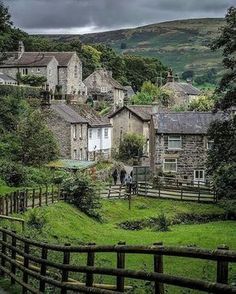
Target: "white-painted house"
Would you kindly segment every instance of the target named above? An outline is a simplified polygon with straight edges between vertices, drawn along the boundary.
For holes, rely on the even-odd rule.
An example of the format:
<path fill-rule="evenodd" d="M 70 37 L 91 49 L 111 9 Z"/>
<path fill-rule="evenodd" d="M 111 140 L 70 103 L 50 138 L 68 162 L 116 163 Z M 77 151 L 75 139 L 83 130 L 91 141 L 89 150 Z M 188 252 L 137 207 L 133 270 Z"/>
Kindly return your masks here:
<path fill-rule="evenodd" d="M 88 160 L 94 160 L 101 156 L 108 159 L 111 155 L 112 137 L 112 126 L 107 118 L 102 117 L 92 108 L 86 105 L 71 105 L 76 112 L 81 116 L 87 120 L 88 124 Z"/>

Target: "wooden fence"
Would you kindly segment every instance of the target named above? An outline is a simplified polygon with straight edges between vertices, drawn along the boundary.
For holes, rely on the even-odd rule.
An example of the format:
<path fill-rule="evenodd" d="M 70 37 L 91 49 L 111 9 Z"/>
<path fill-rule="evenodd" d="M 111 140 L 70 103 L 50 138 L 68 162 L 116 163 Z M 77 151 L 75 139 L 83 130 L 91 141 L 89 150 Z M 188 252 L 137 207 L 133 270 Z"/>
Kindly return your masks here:
<path fill-rule="evenodd" d="M 170 185 L 159 183 L 155 186 L 151 183 L 146 182 L 139 182 L 138 187 L 137 194 L 139 195 L 156 198 L 160 198 L 190 201 L 207 202 L 212 202 L 217 203 L 217 197 L 215 191 L 211 189 L 211 187 L 200 185 L 194 186 L 182 185 Z"/>
<path fill-rule="evenodd" d="M 0 197 L 0 215 L 5 215 L 7 216 L 13 213 L 25 212 L 29 208 L 40 207 L 52 203 L 56 202 L 60 197 L 60 188 L 53 186 L 45 186 L 44 188 L 32 189 L 19 190 L 12 192 Z"/>
<path fill-rule="evenodd" d="M 49 287 L 53 293 L 66 293 L 69 291 L 83 293 L 97 293 L 101 294 L 122 293 L 129 289 L 131 279 L 147 281 L 153 282 L 153 293 L 158 294 L 164 294 L 165 289 L 165 284 L 203 291 L 209 293 L 236 293 L 236 288 L 232 286 L 228 285 L 228 280 L 229 270 L 233 270 L 229 263 L 236 263 L 236 251 L 230 251 L 227 247 L 219 248 L 216 250 L 207 250 L 191 247 L 173 247 L 163 246 L 162 243 L 157 243 L 151 246 L 128 246 L 123 243 L 112 246 L 98 246 L 95 244 L 91 244 L 80 246 L 72 246 L 66 243 L 64 246 L 47 244 L 32 240 L 18 235 L 13 232 L 0 227 L 0 242 L 1 246 L 0 255 L 0 275 L 10 277 L 12 285 L 16 283 L 22 286 L 22 293 L 44 293 Z M 195 279 L 171 275 L 164 273 L 164 256 L 176 257 L 190 258 L 190 263 L 192 258 L 213 261 L 216 263 L 216 277 L 214 282 L 211 282 Z M 149 271 L 135 270 L 126 269 L 126 259 L 130 254 L 134 255 L 152 256 L 153 262 L 153 270 Z M 96 258 L 101 254 L 108 254 L 107 258 L 113 254 L 116 256 L 116 268 L 98 266 Z M 116 282 L 112 285 L 106 284 L 95 284 L 95 275 L 110 276 L 114 278 Z M 85 264 L 79 263 L 73 264 L 72 258 L 76 255 L 86 255 Z M 54 253 L 60 254 L 61 260 L 57 257 L 57 262 L 51 260 Z M 78 279 L 72 278 L 72 274 L 76 274 Z"/>

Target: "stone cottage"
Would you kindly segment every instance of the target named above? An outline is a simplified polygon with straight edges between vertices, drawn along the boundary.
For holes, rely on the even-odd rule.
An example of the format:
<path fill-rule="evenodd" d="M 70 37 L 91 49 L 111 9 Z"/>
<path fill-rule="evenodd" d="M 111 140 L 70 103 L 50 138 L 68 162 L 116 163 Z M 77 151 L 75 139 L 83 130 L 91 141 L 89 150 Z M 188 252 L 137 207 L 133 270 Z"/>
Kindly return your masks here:
<path fill-rule="evenodd" d="M 95 71 L 83 81 L 85 85 L 87 88 L 87 94 L 92 97 L 94 102 L 101 101 L 106 101 L 114 106 L 114 109 L 118 107 L 120 107 L 124 105 L 124 99 L 126 91 L 124 87 L 112 77 L 112 72 L 101 68 Z"/>
<path fill-rule="evenodd" d="M 106 159 L 110 158 L 111 154 L 111 144 L 112 130 L 112 126 L 108 118 L 102 117 L 92 108 L 87 105 L 74 104 L 70 106 L 82 117 L 87 121 L 88 125 L 88 160 L 95 160 L 101 157 Z"/>
<path fill-rule="evenodd" d="M 172 93 L 173 97 L 173 104 L 178 105 L 188 103 L 190 102 L 196 98 L 200 95 L 201 95 L 201 91 L 195 87 L 190 83 L 183 82 L 179 82 L 175 81 L 173 75 L 172 71 L 169 71 L 168 74 L 167 79 L 167 83 L 161 88 L 168 90 Z"/>
<path fill-rule="evenodd" d="M 57 85 L 61 88 L 61 94 L 80 94 L 83 85 L 82 80 L 82 64 L 76 52 L 25 52 L 23 43 L 20 41 L 18 52 L 7 53 L 8 58 L 4 62 L 0 64 L 0 71 L 16 80 L 19 74 L 23 75 L 29 75 L 42 76 L 46 77 L 49 88 L 54 93 Z"/>
<path fill-rule="evenodd" d="M 87 160 L 88 148 L 88 124 L 86 119 L 82 117 L 68 105 L 60 101 L 53 101 L 49 108 L 44 109 L 44 113 L 47 124 L 49 128 L 53 133 L 59 146 L 60 154 L 62 158 L 82 160 Z"/>
<path fill-rule="evenodd" d="M 120 142 L 126 133 L 134 133 L 142 135 L 145 137 L 146 143 L 144 149 L 144 154 L 149 155 L 149 129 L 151 117 L 153 110 L 153 105 L 127 105 L 120 108 L 111 114 L 109 116 L 111 123 L 113 127 L 112 142 L 112 146 L 116 151 L 119 147 Z"/>
<path fill-rule="evenodd" d="M 206 164 L 205 166 L 208 151 L 211 147 L 212 142 L 207 139 L 207 131 L 209 126 L 212 121 L 218 118 L 219 114 L 215 115 L 209 112 L 161 112 L 152 115 L 150 127 L 150 158 L 151 168 L 154 174 L 162 173 L 167 174 L 174 175 L 176 178 L 194 181 L 206 181 Z"/>

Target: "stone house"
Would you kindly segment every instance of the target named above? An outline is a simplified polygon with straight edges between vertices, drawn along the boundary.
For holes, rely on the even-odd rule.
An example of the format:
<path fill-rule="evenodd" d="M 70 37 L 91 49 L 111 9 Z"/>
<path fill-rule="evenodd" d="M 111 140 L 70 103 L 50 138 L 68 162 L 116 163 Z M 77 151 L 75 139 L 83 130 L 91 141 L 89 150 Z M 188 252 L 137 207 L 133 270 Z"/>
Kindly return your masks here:
<path fill-rule="evenodd" d="M 74 104 L 70 106 L 82 117 L 87 121 L 88 125 L 88 160 L 95 160 L 101 157 L 106 159 L 110 158 L 111 154 L 111 144 L 112 130 L 112 126 L 108 118 L 102 117 L 92 108 L 87 105 Z"/>
<path fill-rule="evenodd" d="M 61 86 L 61 94 L 80 94 L 81 90 L 81 87 L 83 87 L 82 78 L 82 64 L 76 52 L 25 52 L 23 43 L 20 41 L 18 52 L 7 53 L 8 58 L 4 62 L 0 64 L 0 71 L 16 80 L 19 74 L 23 75 L 29 75 L 42 76 L 46 77 L 49 88 L 54 93 L 56 86 Z"/>
<path fill-rule="evenodd" d="M 178 105 L 183 104 L 187 104 L 196 98 L 200 95 L 201 95 L 201 91 L 190 83 L 183 82 L 179 82 L 175 81 L 171 70 L 168 74 L 167 81 L 167 83 L 161 88 L 168 90 L 173 93 L 173 104 Z"/>
<path fill-rule="evenodd" d="M 60 154 L 62 158 L 82 160 L 87 160 L 88 156 L 88 124 L 86 119 L 82 117 L 68 105 L 60 101 L 54 100 L 49 108 L 44 109 L 44 113 L 45 119 L 49 128 L 53 133 L 59 146 Z"/>
<path fill-rule="evenodd" d="M 119 147 L 120 142 L 126 133 L 134 133 L 139 134 L 144 136 L 146 143 L 144 149 L 144 154 L 149 155 L 149 129 L 151 117 L 153 110 L 153 105 L 128 105 L 120 108 L 111 114 L 109 116 L 111 123 L 113 127 L 112 138 L 112 146 L 116 151 Z"/>
<path fill-rule="evenodd" d="M 1 72 L 0 73 L 0 85 L 17 85 L 17 80 L 16 80 L 9 76 Z"/>
<path fill-rule="evenodd" d="M 194 181 L 206 181 L 206 163 L 207 153 L 211 146 L 212 142 L 207 139 L 207 131 L 210 123 L 219 116 L 208 112 L 160 112 L 152 115 L 150 127 L 150 162 L 151 168 L 154 174 L 162 173 L 167 174 L 174 175 L 176 178 Z"/>
<path fill-rule="evenodd" d="M 114 109 L 118 107 L 120 107 L 124 105 L 124 99 L 126 91 L 124 87 L 112 77 L 112 72 L 101 68 L 96 70 L 83 81 L 85 85 L 87 88 L 87 94 L 92 97 L 94 102 L 101 101 L 106 101 L 114 106 Z"/>

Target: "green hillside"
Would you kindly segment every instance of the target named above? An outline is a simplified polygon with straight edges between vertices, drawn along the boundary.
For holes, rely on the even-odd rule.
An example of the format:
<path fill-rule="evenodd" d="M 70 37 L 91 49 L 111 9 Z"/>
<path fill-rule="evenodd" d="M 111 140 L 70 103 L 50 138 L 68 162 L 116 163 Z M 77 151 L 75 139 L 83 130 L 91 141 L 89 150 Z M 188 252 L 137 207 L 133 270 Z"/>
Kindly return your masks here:
<path fill-rule="evenodd" d="M 105 43 L 111 45 L 117 52 L 125 54 L 131 54 L 159 58 L 164 64 L 173 68 L 175 72 L 180 73 L 190 69 L 197 73 L 203 73 L 206 69 L 215 68 L 219 71 L 221 68 L 221 51 L 213 52 L 208 48 L 208 44 L 218 35 L 218 29 L 224 25 L 224 19 L 214 18 L 200 19 L 180 20 L 149 25 L 137 28 L 120 30 L 100 33 L 87 34 L 79 36 L 71 35 L 51 36 L 52 38 L 67 41 L 78 38 L 84 43 Z"/>

